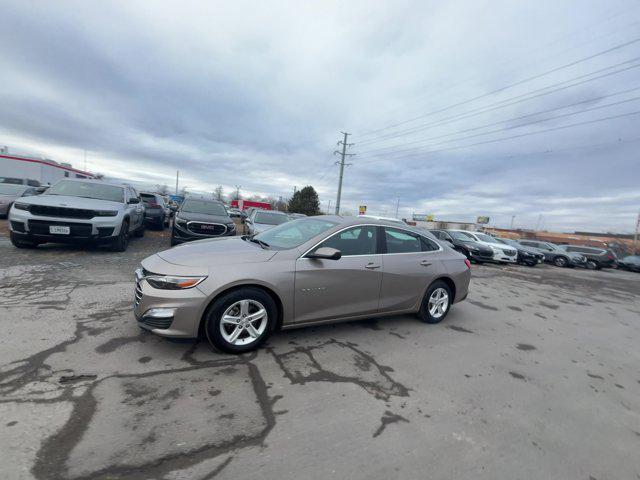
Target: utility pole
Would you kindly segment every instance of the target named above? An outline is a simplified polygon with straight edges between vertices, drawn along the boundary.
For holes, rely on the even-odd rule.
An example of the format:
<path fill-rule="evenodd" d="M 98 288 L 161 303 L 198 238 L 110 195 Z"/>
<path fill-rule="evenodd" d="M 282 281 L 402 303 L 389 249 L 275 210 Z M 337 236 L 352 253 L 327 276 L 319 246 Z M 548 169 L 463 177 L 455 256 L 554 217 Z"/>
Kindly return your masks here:
<path fill-rule="evenodd" d="M 176 197 L 178 195 L 179 177 L 179 171 L 177 171 L 176 174 L 176 180 L 175 193 Z"/>
<path fill-rule="evenodd" d="M 88 150 L 84 149 L 84 170 L 86 173 L 87 169 L 87 151 Z"/>
<path fill-rule="evenodd" d="M 637 245 L 638 237 L 640 229 L 640 211 L 637 218 L 637 219 L 633 243 L 633 254 L 637 256 Z"/>
<path fill-rule="evenodd" d="M 536 227 L 536 232 L 539 231 L 541 225 L 542 219 L 542 214 L 539 214 L 539 215 Z"/>
<path fill-rule="evenodd" d="M 328 200 L 327 214 L 329 214 L 329 213 L 331 209 L 331 199 Z"/>
<path fill-rule="evenodd" d="M 399 206 L 399 202 L 400 200 L 398 196 L 397 200 L 396 209 L 395 218 L 398 218 Z"/>
<path fill-rule="evenodd" d="M 337 143 L 342 146 L 342 151 L 334 151 L 334 154 L 341 154 L 341 161 L 336 163 L 340 165 L 340 170 L 338 188 L 335 212 L 336 215 L 339 215 L 340 211 L 340 205 L 342 189 L 343 177 L 344 169 L 345 165 L 351 165 L 349 164 L 345 164 L 345 158 L 348 156 L 352 156 L 355 154 L 346 154 L 346 147 L 355 145 L 347 143 L 347 139 L 350 134 L 345 132 L 341 132 L 344 136 L 343 141 Z"/>
<path fill-rule="evenodd" d="M 514 225 L 515 215 L 512 215 L 511 220 L 510 229 L 513 229 L 514 227 Z"/>
<path fill-rule="evenodd" d="M 241 187 L 241 185 L 235 185 L 236 189 L 236 200 L 238 201 L 240 200 L 240 196 L 239 192 Z"/>

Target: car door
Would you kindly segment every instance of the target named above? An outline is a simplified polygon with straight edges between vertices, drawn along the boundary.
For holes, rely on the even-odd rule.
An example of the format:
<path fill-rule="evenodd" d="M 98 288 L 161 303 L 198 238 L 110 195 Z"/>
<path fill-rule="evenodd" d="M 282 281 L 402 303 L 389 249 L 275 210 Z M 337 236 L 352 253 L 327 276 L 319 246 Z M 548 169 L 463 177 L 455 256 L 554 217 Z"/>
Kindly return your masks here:
<path fill-rule="evenodd" d="M 341 251 L 342 257 L 338 260 L 308 258 L 306 253 L 296 261 L 295 286 L 295 323 L 335 319 L 377 313 L 382 275 L 382 260 L 378 245 L 378 228 L 374 225 L 356 225 L 333 234 L 307 253 L 311 253 L 321 247 L 331 247 Z"/>
<path fill-rule="evenodd" d="M 434 242 L 414 232 L 402 229 L 390 227 L 383 227 L 382 255 L 383 271 L 380 299 L 380 312 L 390 312 L 411 309 L 421 298 L 426 288 L 443 268 L 437 257 L 442 248 Z"/>

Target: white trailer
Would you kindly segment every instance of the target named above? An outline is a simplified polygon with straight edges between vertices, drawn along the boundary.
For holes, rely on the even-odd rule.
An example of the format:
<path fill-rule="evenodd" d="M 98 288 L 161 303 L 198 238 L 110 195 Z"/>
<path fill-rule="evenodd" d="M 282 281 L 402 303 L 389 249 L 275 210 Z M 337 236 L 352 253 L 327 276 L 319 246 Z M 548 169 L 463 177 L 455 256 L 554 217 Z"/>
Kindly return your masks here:
<path fill-rule="evenodd" d="M 52 184 L 63 178 L 78 178 L 82 179 L 91 178 L 95 178 L 94 174 L 73 168 L 70 164 L 59 163 L 49 159 L 43 158 L 31 157 L 15 154 L 11 154 L 4 150 L 0 154 L 0 183 L 22 183 L 34 186 Z"/>

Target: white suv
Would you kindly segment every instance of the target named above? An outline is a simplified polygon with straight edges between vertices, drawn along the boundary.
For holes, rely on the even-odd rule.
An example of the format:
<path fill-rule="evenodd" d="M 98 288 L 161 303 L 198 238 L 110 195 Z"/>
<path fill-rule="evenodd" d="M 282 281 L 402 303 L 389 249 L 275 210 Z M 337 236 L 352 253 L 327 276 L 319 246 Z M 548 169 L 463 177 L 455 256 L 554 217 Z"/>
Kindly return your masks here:
<path fill-rule="evenodd" d="M 127 249 L 130 232 L 139 237 L 144 235 L 144 220 L 145 210 L 136 191 L 130 186 L 105 183 L 100 181 L 70 180 L 61 180 L 48 189 L 45 194 L 20 199 L 14 202 L 9 214 L 10 239 L 17 248 L 32 248 L 42 243 L 78 243 L 87 242 L 110 245 L 113 251 L 123 251 Z"/>
<path fill-rule="evenodd" d="M 472 232 L 464 230 L 449 230 L 459 232 L 467 236 L 472 240 L 480 243 L 489 247 L 493 250 L 493 256 L 492 261 L 500 263 L 517 263 L 517 249 L 501 243 L 489 235 L 479 232 Z"/>

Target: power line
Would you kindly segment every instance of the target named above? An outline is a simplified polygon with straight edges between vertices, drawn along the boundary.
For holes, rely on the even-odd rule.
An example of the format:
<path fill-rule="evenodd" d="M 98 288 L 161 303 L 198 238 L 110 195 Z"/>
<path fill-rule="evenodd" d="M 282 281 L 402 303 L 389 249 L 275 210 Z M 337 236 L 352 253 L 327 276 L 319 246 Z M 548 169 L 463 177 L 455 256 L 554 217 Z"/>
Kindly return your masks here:
<path fill-rule="evenodd" d="M 485 97 L 493 95 L 514 87 L 562 70 L 579 64 L 592 59 L 631 45 L 640 42 L 640 36 L 631 40 L 614 46 L 596 53 L 532 76 L 526 78 L 499 88 L 463 101 L 455 103 L 437 110 L 429 112 L 420 116 L 394 124 L 371 131 L 362 133 L 361 136 L 368 136 L 382 131 L 409 123 L 426 117 L 434 114 L 443 112 L 459 106 L 467 104 Z"/>
<path fill-rule="evenodd" d="M 640 110 L 626 113 L 582 122 L 540 130 L 533 132 L 529 132 L 502 138 L 484 141 L 465 145 L 449 147 L 425 152 L 421 152 L 405 155 L 398 157 L 394 157 L 394 160 L 411 157 L 422 154 L 426 155 L 429 154 L 477 146 L 509 140 L 534 135 L 556 131 L 579 126 L 597 123 L 608 120 L 627 117 L 640 114 Z M 366 163 L 370 164 L 386 160 L 385 158 L 379 158 L 377 159 Z M 380 156 L 373 156 L 369 157 L 362 157 L 363 159 L 370 158 L 376 158 Z"/>
<path fill-rule="evenodd" d="M 630 8 L 626 8 L 618 11 L 585 26 L 582 26 L 566 34 L 559 37 L 552 41 L 521 53 L 517 56 L 501 62 L 497 63 L 494 67 L 498 68 L 512 64 L 524 58 L 529 58 L 534 54 L 541 51 L 547 52 L 550 47 L 567 38 L 574 36 L 578 33 L 582 33 L 631 11 L 637 10 L 640 5 Z M 552 58 L 585 45 L 621 32 L 626 27 L 637 25 L 640 22 L 636 21 L 610 32 L 597 36 L 592 36 L 586 41 L 560 51 L 554 50 L 554 55 L 545 57 Z M 457 87 L 471 82 L 480 78 L 478 74 L 452 84 L 448 83 L 445 91 L 440 94 L 447 92 Z M 426 92 L 417 96 L 422 99 L 430 94 Z M 393 110 L 389 110 L 388 113 L 396 112 L 399 113 L 402 109 L 396 108 Z"/>
<path fill-rule="evenodd" d="M 585 74 L 544 87 L 489 104 L 485 106 L 479 107 L 448 117 L 425 124 L 420 125 L 404 130 L 387 134 L 375 139 L 359 142 L 359 146 L 368 145 L 395 138 L 412 134 L 432 127 L 444 125 L 454 121 L 461 120 L 479 115 L 548 95 L 620 73 L 636 68 L 640 67 L 640 63 L 578 82 L 558 87 L 564 84 L 630 63 L 640 61 L 640 56 L 635 58 Z"/>
<path fill-rule="evenodd" d="M 514 129 L 558 119 L 614 106 L 625 104 L 634 101 L 640 100 L 640 96 L 636 96 L 625 100 L 583 109 L 576 112 L 571 112 L 517 125 L 471 135 L 426 145 L 428 147 L 481 136 L 488 135 Z M 519 117 L 499 121 L 494 123 L 468 129 L 466 131 L 472 131 L 524 118 L 542 114 L 574 106 L 582 103 L 593 102 L 594 98 L 589 100 L 573 104 L 537 112 Z M 421 146 L 386 152 L 382 152 L 378 155 L 385 155 L 409 151 L 424 148 Z M 464 132 L 465 130 L 438 136 L 412 143 L 423 143 L 435 139 L 453 135 Z M 374 153 L 383 149 L 360 152 L 361 155 Z M 636 90 L 640 90 L 640 86 L 625 92 Z"/>

